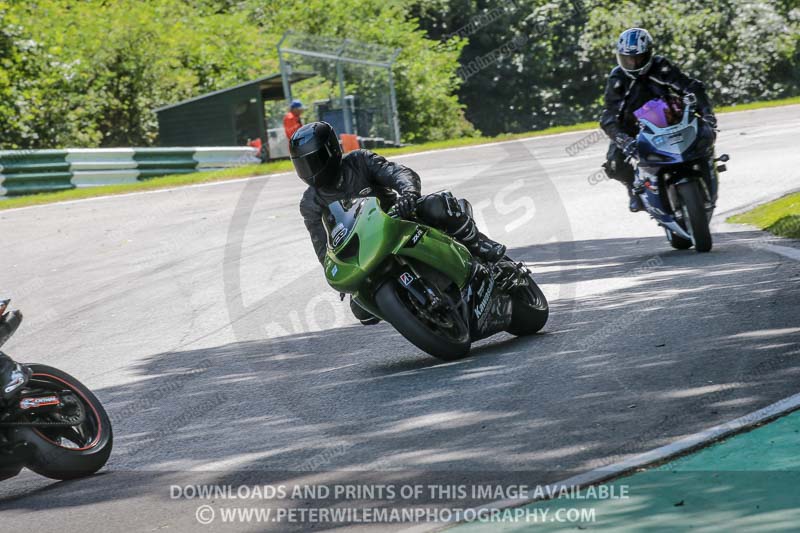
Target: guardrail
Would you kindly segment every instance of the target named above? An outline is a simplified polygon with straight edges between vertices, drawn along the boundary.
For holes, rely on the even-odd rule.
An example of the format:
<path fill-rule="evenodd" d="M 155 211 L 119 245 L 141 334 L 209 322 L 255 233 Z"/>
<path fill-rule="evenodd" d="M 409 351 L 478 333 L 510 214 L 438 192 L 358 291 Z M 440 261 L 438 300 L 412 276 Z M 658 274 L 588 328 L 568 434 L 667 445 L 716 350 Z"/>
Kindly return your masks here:
<path fill-rule="evenodd" d="M 167 175 L 225 168 L 260 162 L 256 149 L 249 147 L 179 147 L 175 148 L 124 148 L 45 150 L 0 151 L 0 196 L 14 196 L 94 186 L 136 182 Z"/>

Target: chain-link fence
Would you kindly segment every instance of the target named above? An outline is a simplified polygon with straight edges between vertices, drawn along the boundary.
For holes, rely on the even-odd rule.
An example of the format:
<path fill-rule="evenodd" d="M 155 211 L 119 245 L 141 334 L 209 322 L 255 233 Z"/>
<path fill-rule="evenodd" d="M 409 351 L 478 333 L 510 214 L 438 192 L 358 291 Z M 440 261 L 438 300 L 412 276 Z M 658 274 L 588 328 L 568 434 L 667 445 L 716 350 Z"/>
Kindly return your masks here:
<path fill-rule="evenodd" d="M 354 134 L 362 138 L 363 144 L 368 147 L 400 143 L 400 133 L 394 81 L 392 67 L 400 50 L 379 45 L 352 40 L 300 34 L 288 31 L 278 44 L 278 50 L 285 94 L 288 100 L 299 97 L 308 108 L 307 118 L 329 122 L 340 133 Z M 314 72 L 316 77 L 294 84 L 289 83 L 291 72 Z M 283 107 L 268 108 L 268 115 L 283 112 Z"/>

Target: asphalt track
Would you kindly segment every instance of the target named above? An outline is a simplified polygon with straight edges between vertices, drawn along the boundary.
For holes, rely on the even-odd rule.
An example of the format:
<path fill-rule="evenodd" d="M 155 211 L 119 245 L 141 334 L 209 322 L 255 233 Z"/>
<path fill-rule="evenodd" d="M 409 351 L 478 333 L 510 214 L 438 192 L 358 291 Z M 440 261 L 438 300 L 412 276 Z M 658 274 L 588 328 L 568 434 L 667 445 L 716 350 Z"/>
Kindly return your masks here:
<path fill-rule="evenodd" d="M 800 133 L 800 105 L 722 115 L 718 151 L 732 155 L 722 179 L 712 253 L 673 250 L 646 214 L 629 214 L 623 188 L 596 175 L 607 145 L 603 140 L 572 156 L 566 150 L 587 132 L 398 157 L 421 173 L 425 192 L 446 188 L 474 202 L 482 228 L 509 245 L 510 255 L 529 264 L 551 302 L 551 318 L 543 333 L 524 340 L 501 334 L 475 345 L 471 358 L 444 365 L 415 349 L 388 326 L 360 327 L 325 283 L 296 208 L 302 184 L 287 175 L 0 212 L 2 287 L 26 313 L 25 324 L 5 348 L 20 360 L 55 365 L 80 378 L 100 396 L 114 420 L 115 450 L 104 474 L 76 482 L 55 483 L 28 472 L 0 484 L 1 530 L 13 524 L 14 531 L 110 531 L 197 530 L 195 508 L 207 502 L 174 497 L 172 485 L 207 483 L 263 485 L 313 483 L 547 483 L 614 462 L 743 415 L 798 392 L 800 377 L 800 263 L 764 249 L 772 241 L 762 233 L 721 223 L 727 213 L 800 187 L 800 153 L 786 144 Z M 301 529 L 309 524 L 238 524 L 228 530 Z M 317 506 L 312 500 L 295 499 L 272 506 Z"/>

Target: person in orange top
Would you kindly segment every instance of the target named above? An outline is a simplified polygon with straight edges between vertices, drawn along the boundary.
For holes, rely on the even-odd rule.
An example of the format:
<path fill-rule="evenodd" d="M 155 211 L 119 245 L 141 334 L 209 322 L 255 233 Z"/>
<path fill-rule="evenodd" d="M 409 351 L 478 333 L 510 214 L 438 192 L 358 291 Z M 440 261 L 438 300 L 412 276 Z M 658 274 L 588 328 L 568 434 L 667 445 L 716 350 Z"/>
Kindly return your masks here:
<path fill-rule="evenodd" d="M 301 116 L 305 108 L 300 100 L 292 100 L 289 107 L 289 111 L 284 116 L 283 123 L 287 139 L 291 139 L 292 135 L 302 126 Z"/>

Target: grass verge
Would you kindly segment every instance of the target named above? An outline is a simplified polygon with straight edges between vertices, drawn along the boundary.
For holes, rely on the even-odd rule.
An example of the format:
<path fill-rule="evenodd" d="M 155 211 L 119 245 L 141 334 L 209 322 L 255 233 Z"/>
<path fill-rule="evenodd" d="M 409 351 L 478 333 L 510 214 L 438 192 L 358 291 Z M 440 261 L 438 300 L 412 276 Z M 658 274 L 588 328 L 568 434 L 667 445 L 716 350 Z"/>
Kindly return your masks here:
<path fill-rule="evenodd" d="M 32 206 L 58 202 L 168 188 L 251 177 L 289 171 L 293 169 L 291 162 L 286 160 L 263 164 L 247 165 L 221 170 L 196 172 L 190 174 L 172 175 L 155 178 L 142 182 L 83 188 L 0 199 L 0 210 Z M 562 133 L 587 130 L 597 126 L 593 121 L 567 126 L 559 126 L 537 131 L 513 134 L 502 134 L 495 137 L 472 137 L 432 142 L 398 148 L 389 148 L 376 150 L 387 157 L 456 147 L 469 146 Z"/>
<path fill-rule="evenodd" d="M 0 199 L 0 210 L 95 197 L 129 193 L 236 179 L 288 171 L 293 168 L 289 161 L 280 161 L 259 165 L 250 165 L 221 170 L 199 172 L 188 174 L 166 176 L 136 183 L 103 186 Z M 387 156 L 392 156 L 458 147 L 470 146 L 563 133 L 589 130 L 597 127 L 597 122 L 586 122 L 567 126 L 558 126 L 530 132 L 503 134 L 493 137 L 471 137 L 432 142 L 398 148 L 381 149 L 380 154 Z M 800 104 L 800 97 L 779 100 L 749 103 L 718 108 L 716 113 L 722 113 Z"/>
<path fill-rule="evenodd" d="M 727 222 L 753 225 L 779 236 L 800 239 L 800 193 L 794 193 L 756 207 L 750 211 L 727 218 Z"/>
<path fill-rule="evenodd" d="M 237 179 L 288 171 L 293 169 L 290 160 L 262 164 L 246 165 L 226 169 L 165 176 L 140 182 L 73 189 L 70 190 L 5 198 L 0 198 L 0 210 L 38 205 L 103 196 L 115 195 L 152 190 L 156 190 L 191 185 Z"/>
<path fill-rule="evenodd" d="M 762 101 L 721 107 L 716 109 L 714 113 L 721 113 L 752 110 L 800 104 L 800 96 L 794 97 L 770 101 Z"/>

